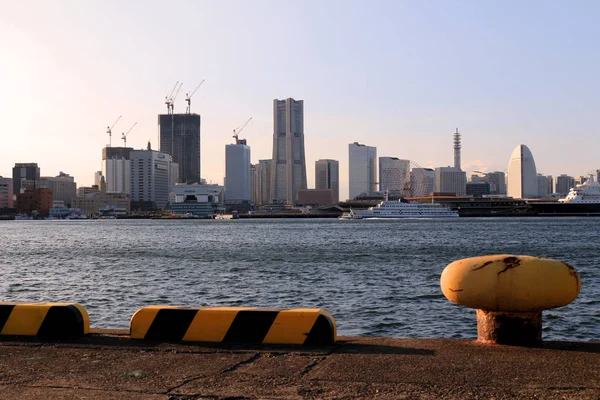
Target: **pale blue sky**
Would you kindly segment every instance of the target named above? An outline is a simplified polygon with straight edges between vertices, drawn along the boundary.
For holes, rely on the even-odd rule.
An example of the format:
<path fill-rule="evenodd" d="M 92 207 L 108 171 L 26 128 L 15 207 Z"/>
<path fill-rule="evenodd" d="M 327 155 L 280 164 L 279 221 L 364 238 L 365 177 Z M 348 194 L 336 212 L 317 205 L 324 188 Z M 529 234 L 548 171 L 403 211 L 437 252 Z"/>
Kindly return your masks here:
<path fill-rule="evenodd" d="M 231 131 L 252 115 L 253 121 L 242 134 L 252 147 L 252 162 L 272 156 L 272 99 L 290 97 L 305 100 L 305 134 L 309 187 L 314 185 L 314 160 L 327 157 L 340 160 L 341 196 L 347 195 L 347 144 L 354 141 L 378 147 L 378 155 L 411 159 L 423 166 L 444 166 L 453 163 L 452 133 L 457 126 L 463 134 L 463 169 L 505 170 L 512 149 L 522 142 L 532 150 L 540 173 L 579 175 L 600 168 L 599 95 L 600 51 L 600 2 L 596 1 L 217 1 L 51 1 L 0 1 L 0 117 L 2 121 L 0 148 L 0 175 L 10 176 L 14 162 L 38 162 L 43 175 L 55 175 L 61 170 L 75 176 L 79 185 L 91 185 L 94 171 L 100 169 L 102 147 L 107 143 L 106 126 L 123 115 L 113 134 L 113 145 L 119 145 L 121 133 L 138 121 L 127 142 L 135 148 L 145 147 L 148 138 L 157 149 L 157 114 L 165 111 L 164 97 L 177 80 L 185 82 L 175 110 L 185 109 L 184 93 L 207 79 L 192 101 L 192 109 L 202 115 L 202 175 L 210 181 L 222 184 L 224 169 L 224 145 L 231 142 Z"/>

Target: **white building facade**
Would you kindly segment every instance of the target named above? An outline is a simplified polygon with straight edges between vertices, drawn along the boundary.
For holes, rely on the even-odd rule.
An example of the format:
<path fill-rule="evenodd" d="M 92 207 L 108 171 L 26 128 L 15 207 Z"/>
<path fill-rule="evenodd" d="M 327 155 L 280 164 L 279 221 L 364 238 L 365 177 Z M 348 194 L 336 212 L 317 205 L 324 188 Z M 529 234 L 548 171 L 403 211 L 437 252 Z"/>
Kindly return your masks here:
<path fill-rule="evenodd" d="M 171 159 L 169 155 L 165 153 L 149 149 L 147 150 L 133 150 L 130 154 L 130 161 L 131 180 L 130 189 L 131 201 L 141 201 L 154 202 L 157 208 L 164 209 L 169 201 L 171 166 Z"/>
<path fill-rule="evenodd" d="M 511 155 L 508 166 L 507 175 L 508 184 L 507 191 L 508 196 L 515 198 L 534 198 L 538 196 L 538 183 L 536 165 L 532 154 L 527 146 L 521 144 L 514 149 Z"/>
<path fill-rule="evenodd" d="M 354 141 L 354 143 L 349 144 L 349 198 L 353 199 L 358 196 L 365 195 L 369 196 L 374 194 L 377 190 L 377 151 L 376 147 L 367 146 Z"/>
<path fill-rule="evenodd" d="M 250 185 L 251 151 L 245 140 L 239 140 L 237 144 L 230 144 L 226 145 L 226 149 L 225 160 L 226 164 L 225 183 L 225 201 L 251 201 L 251 195 Z"/>

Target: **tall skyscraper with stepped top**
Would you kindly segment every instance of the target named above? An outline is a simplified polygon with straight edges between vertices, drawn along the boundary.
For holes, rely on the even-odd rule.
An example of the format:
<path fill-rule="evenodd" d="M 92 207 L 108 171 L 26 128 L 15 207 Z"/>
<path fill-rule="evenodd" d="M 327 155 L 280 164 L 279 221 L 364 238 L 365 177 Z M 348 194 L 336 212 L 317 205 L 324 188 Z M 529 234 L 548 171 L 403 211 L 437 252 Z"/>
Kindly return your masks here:
<path fill-rule="evenodd" d="M 270 197 L 269 202 L 276 204 L 295 204 L 297 200 L 297 191 L 307 188 L 303 122 L 303 101 L 290 98 L 283 100 L 274 99 L 273 103 L 274 109 L 274 125 L 272 167 L 271 174 Z"/>

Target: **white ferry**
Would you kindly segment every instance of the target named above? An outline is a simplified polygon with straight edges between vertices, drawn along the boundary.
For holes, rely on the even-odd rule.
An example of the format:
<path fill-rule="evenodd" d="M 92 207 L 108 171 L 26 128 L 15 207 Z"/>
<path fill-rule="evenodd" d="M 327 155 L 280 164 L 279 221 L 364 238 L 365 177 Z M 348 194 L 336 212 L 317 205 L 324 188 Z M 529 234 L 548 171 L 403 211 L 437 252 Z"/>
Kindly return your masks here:
<path fill-rule="evenodd" d="M 365 210 L 351 210 L 347 213 L 343 213 L 340 219 L 359 219 L 380 218 L 384 219 L 411 218 L 455 218 L 459 217 L 458 212 L 436 203 L 409 203 L 398 201 L 390 201 L 384 200 L 374 207 L 371 207 Z"/>
<path fill-rule="evenodd" d="M 587 204 L 600 204 L 600 183 L 593 180 L 593 177 L 589 177 L 591 178 L 584 183 L 576 185 L 573 189 L 572 187 L 566 198 L 558 200 L 562 203 Z"/>

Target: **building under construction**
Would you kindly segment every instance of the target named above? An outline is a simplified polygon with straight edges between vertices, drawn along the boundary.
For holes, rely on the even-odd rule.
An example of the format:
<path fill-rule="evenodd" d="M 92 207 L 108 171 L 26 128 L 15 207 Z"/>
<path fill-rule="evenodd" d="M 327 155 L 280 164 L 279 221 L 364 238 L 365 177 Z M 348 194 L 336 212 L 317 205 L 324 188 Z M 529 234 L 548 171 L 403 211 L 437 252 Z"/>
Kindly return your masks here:
<path fill-rule="evenodd" d="M 159 133 L 160 141 L 160 151 L 168 154 L 172 156 L 172 161 L 179 164 L 179 183 L 199 183 L 201 179 L 200 160 L 200 133 L 201 119 L 199 114 L 189 113 L 184 114 L 162 114 L 158 116 Z"/>

